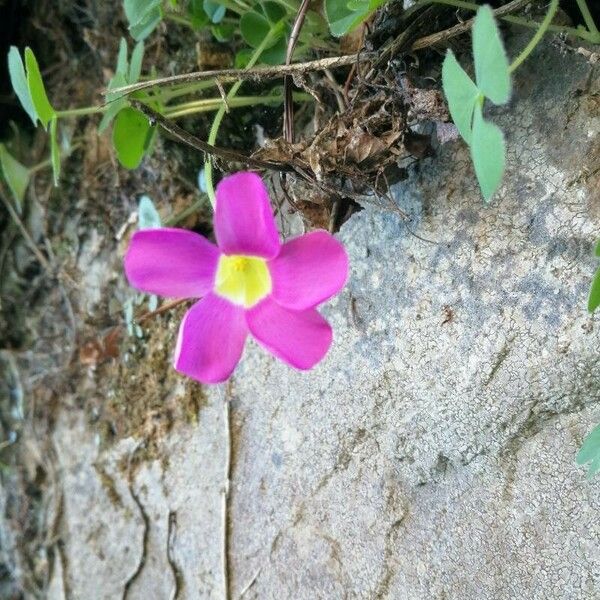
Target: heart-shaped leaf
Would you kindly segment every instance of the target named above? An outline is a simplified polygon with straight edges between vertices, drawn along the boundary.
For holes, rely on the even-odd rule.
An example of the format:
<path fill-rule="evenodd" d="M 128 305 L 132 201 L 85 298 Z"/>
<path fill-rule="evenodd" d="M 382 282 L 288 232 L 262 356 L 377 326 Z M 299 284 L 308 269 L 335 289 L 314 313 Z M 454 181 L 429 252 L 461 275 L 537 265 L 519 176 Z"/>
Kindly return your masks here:
<path fill-rule="evenodd" d="M 145 195 L 140 198 L 138 209 L 138 229 L 160 228 L 162 224 L 161 218 L 152 201 L 148 196 Z"/>
<path fill-rule="evenodd" d="M 217 24 L 221 22 L 225 15 L 226 11 L 226 7 L 219 3 L 212 0 L 204 0 L 203 5 L 204 10 L 210 19 L 212 23 Z"/>
<path fill-rule="evenodd" d="M 23 108 L 27 113 L 35 126 L 37 124 L 38 116 L 32 99 L 29 90 L 25 70 L 21 56 L 17 48 L 13 46 L 9 49 L 8 58 L 8 66 L 10 79 L 13 89 Z"/>
<path fill-rule="evenodd" d="M 487 4 L 478 9 L 473 29 L 473 51 L 475 66 L 476 83 L 482 93 L 494 103 L 498 105 L 508 102 L 510 96 L 511 86 L 509 67 L 508 61 L 498 28 L 495 22 L 492 10 Z"/>
<path fill-rule="evenodd" d="M 265 38 L 271 30 L 271 25 L 265 16 L 255 11 L 250 11 L 243 14 L 240 20 L 240 31 L 243 38 L 251 47 L 256 48 L 262 44 Z M 266 47 L 273 46 L 281 36 L 275 36 L 272 43 Z"/>
<path fill-rule="evenodd" d="M 44 128 L 47 129 L 48 123 L 55 114 L 55 112 L 48 99 L 42 78 L 37 61 L 33 52 L 28 46 L 25 50 L 25 62 L 27 73 L 27 83 L 30 95 L 39 120 Z"/>
<path fill-rule="evenodd" d="M 474 111 L 471 145 L 471 154 L 475 170 L 484 199 L 488 201 L 496 190 L 501 182 L 505 166 L 505 145 L 503 133 L 496 125 L 483 119 L 481 103 L 477 102 Z"/>
<path fill-rule="evenodd" d="M 122 37 L 120 40 L 116 69 L 115 73 L 121 74 L 125 77 L 127 77 L 129 69 L 128 64 L 128 49 L 126 40 Z"/>
<path fill-rule="evenodd" d="M 582 465 L 591 462 L 588 471 L 588 477 L 592 477 L 596 472 L 600 471 L 600 424 L 591 431 L 585 439 L 576 459 L 577 464 Z"/>
<path fill-rule="evenodd" d="M 139 41 L 134 48 L 132 52 L 128 76 L 128 83 L 131 84 L 136 83 L 139 79 L 141 74 L 142 64 L 144 53 L 144 45 L 143 41 Z"/>
<path fill-rule="evenodd" d="M 125 107 L 117 115 L 113 128 L 113 144 L 117 153 L 117 157 L 122 166 L 128 169 L 135 169 L 140 163 L 146 151 L 150 145 L 154 130 L 150 125 L 146 116 L 139 111 L 131 107 Z"/>
<path fill-rule="evenodd" d="M 474 108 L 479 96 L 481 95 L 480 91 L 458 62 L 451 50 L 448 50 L 442 69 L 442 77 L 443 87 L 448 103 L 451 116 L 459 132 L 467 144 L 471 145 L 471 138 L 473 115 Z"/>
<path fill-rule="evenodd" d="M 28 168 L 23 165 L 18 161 L 9 153 L 4 144 L 0 144 L 0 164 L 4 177 L 15 200 L 17 211 L 21 213 L 24 196 L 30 180 L 30 172 Z"/>
<path fill-rule="evenodd" d="M 596 273 L 591 286 L 589 294 L 588 303 L 588 312 L 594 312 L 600 305 L 600 268 Z"/>
<path fill-rule="evenodd" d="M 279 4 L 275 2 L 271 1 L 265 1 L 267 2 L 262 2 L 260 6 L 264 15 L 271 24 L 275 24 L 286 16 L 286 12 L 284 8 Z"/>

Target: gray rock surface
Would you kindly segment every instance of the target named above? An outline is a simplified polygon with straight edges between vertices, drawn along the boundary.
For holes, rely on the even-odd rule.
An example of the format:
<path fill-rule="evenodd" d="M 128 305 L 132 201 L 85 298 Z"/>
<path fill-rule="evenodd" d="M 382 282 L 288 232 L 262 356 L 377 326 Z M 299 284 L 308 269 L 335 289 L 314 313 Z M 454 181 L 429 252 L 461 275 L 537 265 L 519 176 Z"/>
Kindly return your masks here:
<path fill-rule="evenodd" d="M 600 235 L 600 89 L 596 71 L 583 58 L 547 44 L 518 72 L 512 105 L 492 113 L 507 135 L 509 169 L 503 187 L 490 207 L 484 207 L 476 188 L 467 152 L 460 141 L 446 145 L 393 191 L 399 206 L 414 215 L 408 227 L 394 215 L 371 207 L 352 217 L 339 234 L 351 255 L 352 273 L 346 290 L 322 310 L 335 329 L 335 345 L 326 360 L 311 373 L 297 374 L 250 343 L 230 385 L 211 389 L 196 426 L 178 425 L 161 443 L 164 460 L 145 463 L 133 474 L 131 492 L 119 463 L 138 443 L 128 438 L 112 449 L 101 449 L 78 411 L 64 411 L 55 432 L 65 499 L 61 530 L 64 540 L 62 567 L 55 570 L 51 597 L 113 599 L 126 592 L 127 598 L 171 598 L 177 584 L 179 599 L 222 599 L 222 546 L 221 497 L 225 468 L 223 401 L 231 400 L 233 444 L 229 531 L 232 598 L 283 599 L 582 599 L 600 597 L 600 477 L 589 482 L 573 460 L 585 433 L 600 419 L 600 380 L 598 373 L 600 322 L 586 312 L 587 290 L 595 267 L 593 244 Z"/>

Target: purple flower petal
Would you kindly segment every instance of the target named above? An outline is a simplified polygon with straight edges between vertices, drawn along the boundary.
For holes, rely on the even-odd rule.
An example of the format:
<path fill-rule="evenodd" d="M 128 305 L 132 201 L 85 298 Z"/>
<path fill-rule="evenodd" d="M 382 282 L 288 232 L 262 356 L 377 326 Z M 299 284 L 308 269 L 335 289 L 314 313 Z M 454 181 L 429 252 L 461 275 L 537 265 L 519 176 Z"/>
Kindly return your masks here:
<path fill-rule="evenodd" d="M 243 309 L 213 294 L 208 294 L 188 310 L 180 326 L 174 361 L 174 366 L 178 371 L 203 383 L 218 383 L 224 381 L 231 375 L 241 356 L 248 330 Z"/>
<path fill-rule="evenodd" d="M 314 309 L 302 311 L 293 311 L 278 305 L 272 298 L 268 298 L 246 313 L 246 318 L 250 332 L 257 340 L 261 344 L 275 356 L 295 368 L 305 370 L 312 368 L 325 356 L 332 342 L 332 331 L 330 326 L 324 318 Z"/>
<path fill-rule="evenodd" d="M 212 289 L 216 270 L 220 254 L 218 248 L 200 235 L 182 229 L 160 228 L 142 230 L 135 232 L 130 242 L 124 261 L 126 276 L 132 286 L 146 292 L 163 296 L 179 298 L 201 297 Z"/>
<path fill-rule="evenodd" d="M 273 286 L 272 296 L 282 306 L 296 310 L 311 308 L 328 299 L 340 291 L 347 281 L 349 265 L 346 251 L 341 243 L 324 230 L 317 230 L 289 241 L 282 246 L 279 255 L 269 263 Z"/>
<path fill-rule="evenodd" d="M 270 259 L 276 256 L 280 247 L 279 238 L 267 190 L 261 178 L 256 173 L 242 172 L 225 178 L 217 185 L 214 225 L 218 245 L 225 254 L 238 254 L 255 256 Z"/>

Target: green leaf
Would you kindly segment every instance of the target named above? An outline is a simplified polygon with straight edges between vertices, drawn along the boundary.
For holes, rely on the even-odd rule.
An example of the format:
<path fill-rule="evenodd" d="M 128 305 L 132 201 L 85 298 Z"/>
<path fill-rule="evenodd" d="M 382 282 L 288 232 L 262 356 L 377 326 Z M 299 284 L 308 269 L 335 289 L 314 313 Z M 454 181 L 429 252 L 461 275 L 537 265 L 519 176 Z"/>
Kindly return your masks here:
<path fill-rule="evenodd" d="M 130 107 L 125 107 L 118 114 L 115 120 L 113 131 L 113 144 L 116 150 L 118 159 L 122 166 L 128 169 L 135 169 L 140 163 L 151 142 L 154 130 L 150 125 L 145 115 L 139 111 Z"/>
<path fill-rule="evenodd" d="M 368 11 L 369 7 L 369 0 L 351 0 L 346 3 L 347 8 L 352 11 Z"/>
<path fill-rule="evenodd" d="M 133 38 L 137 41 L 145 39 L 156 27 L 160 22 L 162 18 L 161 0 L 124 0 L 124 5 L 125 13 L 129 23 L 129 30 Z"/>
<path fill-rule="evenodd" d="M 504 104 L 509 100 L 511 87 L 509 64 L 499 31 L 494 19 L 492 10 L 487 4 L 478 9 L 473 29 L 473 50 L 475 66 L 476 84 L 486 97 L 496 104 Z"/>
<path fill-rule="evenodd" d="M 264 64 L 273 65 L 280 65 L 284 63 L 286 55 L 288 43 L 286 37 L 281 37 L 273 46 L 263 51 L 260 57 L 260 62 Z"/>
<path fill-rule="evenodd" d="M 337 37 L 341 37 L 347 33 L 363 19 L 360 18 L 366 14 L 361 11 L 359 12 L 350 10 L 342 0 L 325 0 L 325 12 L 332 34 Z"/>
<path fill-rule="evenodd" d="M 216 2 L 212 0 L 204 0 L 203 5 L 204 10 L 209 17 L 212 23 L 217 24 L 221 22 L 225 15 L 226 10 L 225 6 Z"/>
<path fill-rule="evenodd" d="M 600 470 L 600 424 L 592 430 L 584 440 L 583 444 L 576 458 L 576 464 L 583 465 L 591 461 L 588 472 L 588 477 L 590 478 Z"/>
<path fill-rule="evenodd" d="M 332 33 L 335 37 L 340 37 L 348 33 L 368 18 L 380 5 L 384 4 L 386 0 L 372 0 L 368 1 L 350 0 L 350 2 L 344 2 L 344 0 L 325 0 L 325 10 L 326 18 Z M 356 7 L 356 9 L 349 8 Z"/>
<path fill-rule="evenodd" d="M 128 83 L 131 84 L 136 83 L 139 79 L 141 74 L 142 64 L 144 53 L 144 45 L 143 41 L 139 41 L 134 48 L 131 55 L 130 67 L 129 68 Z"/>
<path fill-rule="evenodd" d="M 30 173 L 29 169 L 16 160 L 8 151 L 4 145 L 0 143 L 0 164 L 3 174 L 15 200 L 18 212 L 21 212 L 22 205 L 26 190 L 28 186 L 30 178 Z"/>
<path fill-rule="evenodd" d="M 57 140 L 57 118 L 55 114 L 50 121 L 50 137 L 51 157 L 54 185 L 58 187 L 61 166 L 60 153 L 60 149 Z"/>
<path fill-rule="evenodd" d="M 28 46 L 25 50 L 25 63 L 27 71 L 27 81 L 29 92 L 39 119 L 43 127 L 47 129 L 48 123 L 55 114 L 55 112 L 48 99 L 37 61 L 34 54 Z"/>
<path fill-rule="evenodd" d="M 249 63 L 253 53 L 253 51 L 248 48 L 244 48 L 236 53 L 234 60 L 234 67 L 237 69 L 242 69 L 246 68 Z"/>
<path fill-rule="evenodd" d="M 117 64 L 115 73 L 123 75 L 125 77 L 127 77 L 128 69 L 128 49 L 126 40 L 122 37 L 120 40 L 118 55 L 117 60 Z"/>
<path fill-rule="evenodd" d="M 255 11 L 250 11 L 243 14 L 240 20 L 240 31 L 243 38 L 251 47 L 256 48 L 260 45 L 271 30 L 271 26 L 266 17 Z M 268 47 L 272 46 L 279 40 L 276 37 Z"/>
<path fill-rule="evenodd" d="M 211 27 L 211 31 L 216 40 L 220 42 L 226 42 L 230 41 L 233 37 L 236 29 L 234 23 L 226 23 L 222 22 L 218 24 Z"/>
<path fill-rule="evenodd" d="M 505 166 L 505 146 L 503 132 L 494 124 L 483 119 L 481 103 L 477 102 L 474 112 L 471 146 L 471 154 L 475 170 L 483 196 L 487 203 L 501 182 Z"/>
<path fill-rule="evenodd" d="M 271 24 L 274 25 L 286 16 L 286 12 L 284 8 L 279 4 L 275 2 L 271 1 L 265 1 L 267 2 L 262 2 L 260 6 L 264 15 Z"/>
<path fill-rule="evenodd" d="M 203 0 L 191 0 L 188 5 L 188 12 L 190 16 L 191 20 L 192 26 L 195 30 L 199 30 L 206 26 L 210 19 L 203 7 Z"/>
<path fill-rule="evenodd" d="M 599 257 L 600 257 L 600 240 L 599 240 L 595 248 L 595 255 Z"/>
<path fill-rule="evenodd" d="M 22 58 L 17 48 L 11 45 L 8 55 L 8 66 L 10 79 L 13 89 L 23 108 L 27 113 L 31 119 L 34 125 L 37 125 L 38 116 L 36 111 L 30 94 Z"/>
<path fill-rule="evenodd" d="M 480 94 L 479 90 L 458 62 L 451 50 L 448 50 L 442 69 L 442 75 L 443 89 L 447 99 L 451 116 L 459 132 L 468 145 L 471 143 L 471 136 L 473 116 L 475 105 Z"/>
<path fill-rule="evenodd" d="M 155 207 L 154 203 L 152 201 L 148 196 L 145 195 L 140 198 L 138 209 L 138 229 L 158 228 L 162 227 L 162 222 L 159 214 Z"/>
<path fill-rule="evenodd" d="M 110 81 L 107 87 L 107 92 L 106 96 L 108 103 L 118 99 L 126 97 L 123 93 L 119 93 L 113 92 L 111 90 L 125 86 L 128 84 L 126 77 L 120 73 L 116 73 Z"/>
<path fill-rule="evenodd" d="M 588 312 L 594 312 L 600 305 L 600 268 L 596 273 L 592 282 L 589 294 L 588 303 Z"/>

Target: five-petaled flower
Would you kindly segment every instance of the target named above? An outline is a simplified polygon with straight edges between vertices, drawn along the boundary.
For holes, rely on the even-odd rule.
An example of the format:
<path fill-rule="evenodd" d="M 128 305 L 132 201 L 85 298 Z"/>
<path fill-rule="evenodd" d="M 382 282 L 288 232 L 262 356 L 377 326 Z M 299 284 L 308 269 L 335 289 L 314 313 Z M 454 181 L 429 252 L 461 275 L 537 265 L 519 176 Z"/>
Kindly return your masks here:
<path fill-rule="evenodd" d="M 315 307 L 340 291 L 348 277 L 348 257 L 342 244 L 324 230 L 314 231 L 281 244 L 266 187 L 257 174 L 242 172 L 223 179 L 217 187 L 214 227 L 218 247 L 198 234 L 181 229 L 167 228 L 139 230 L 133 235 L 125 259 L 125 272 L 132 286 L 149 293 L 176 298 L 202 298 L 187 311 L 180 326 L 173 365 L 178 371 L 204 383 L 218 383 L 228 378 L 239 361 L 248 332 L 276 357 L 298 369 L 310 369 L 324 357 L 332 341 L 331 327 Z"/>

